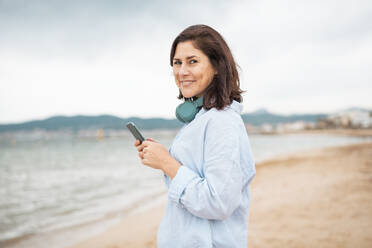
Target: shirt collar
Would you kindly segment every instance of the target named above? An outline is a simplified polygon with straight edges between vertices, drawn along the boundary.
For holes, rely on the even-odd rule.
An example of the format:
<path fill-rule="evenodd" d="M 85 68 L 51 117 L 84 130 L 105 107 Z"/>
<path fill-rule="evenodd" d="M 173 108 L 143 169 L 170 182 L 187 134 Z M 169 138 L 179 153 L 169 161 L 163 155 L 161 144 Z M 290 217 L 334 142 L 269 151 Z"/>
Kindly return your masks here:
<path fill-rule="evenodd" d="M 240 103 L 234 100 L 233 101 L 230 105 L 226 107 L 226 109 L 229 108 L 233 109 L 233 110 L 239 114 L 241 114 L 243 107 L 244 106 Z M 203 108 L 196 114 L 195 118 L 196 118 L 201 115 L 205 113 L 206 112 L 208 111 L 204 108 Z"/>
<path fill-rule="evenodd" d="M 233 101 L 231 105 L 229 105 L 229 107 L 239 114 L 241 114 L 243 107 L 244 106 L 240 103 L 234 100 Z"/>

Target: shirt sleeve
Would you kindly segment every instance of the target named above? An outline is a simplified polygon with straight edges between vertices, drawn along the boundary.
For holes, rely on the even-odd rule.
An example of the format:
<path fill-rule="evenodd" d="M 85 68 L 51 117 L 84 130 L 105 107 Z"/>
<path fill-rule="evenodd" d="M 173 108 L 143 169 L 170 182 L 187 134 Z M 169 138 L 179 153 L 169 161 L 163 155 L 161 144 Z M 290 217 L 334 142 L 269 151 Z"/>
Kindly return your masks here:
<path fill-rule="evenodd" d="M 170 179 L 167 175 L 163 173 L 163 176 L 164 182 L 167 188 L 169 189 Z"/>
<path fill-rule="evenodd" d="M 167 177 L 167 175 L 163 173 L 163 179 L 165 184 L 168 189 L 169 189 L 170 179 L 168 175 Z M 168 152 L 171 153 L 171 148 L 170 149 L 169 147 Z"/>
<path fill-rule="evenodd" d="M 187 209 L 192 214 L 201 218 L 221 220 L 228 218 L 240 204 L 242 196 L 243 174 L 240 166 L 239 129 L 235 125 L 231 124 L 231 120 L 224 121 L 211 119 L 205 130 L 204 153 L 204 176 L 202 177 L 186 166 L 181 166 L 178 170 L 176 175 L 170 183 L 168 194 L 169 199 L 177 203 L 182 207 Z"/>

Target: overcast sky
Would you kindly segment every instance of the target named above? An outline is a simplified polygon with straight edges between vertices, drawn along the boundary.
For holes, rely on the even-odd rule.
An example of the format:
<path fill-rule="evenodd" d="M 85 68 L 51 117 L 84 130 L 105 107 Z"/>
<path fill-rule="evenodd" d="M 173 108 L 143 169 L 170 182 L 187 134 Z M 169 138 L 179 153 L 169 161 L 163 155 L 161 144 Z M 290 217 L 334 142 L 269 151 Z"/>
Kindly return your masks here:
<path fill-rule="evenodd" d="M 240 68 L 241 86 L 244 91 L 244 112 L 250 112 L 262 107 L 278 114 L 331 112 L 354 106 L 372 108 L 372 1 L 283 0 L 237 1 L 133 1 L 32 0 L 0 0 L 0 123 L 12 123 L 45 118 L 55 115 L 87 115 L 112 114 L 121 117 L 157 117 L 174 118 L 175 107 L 181 102 L 177 98 L 178 92 L 169 63 L 170 46 L 176 36 L 185 28 L 194 24 L 207 24 L 219 31 L 227 41 Z"/>

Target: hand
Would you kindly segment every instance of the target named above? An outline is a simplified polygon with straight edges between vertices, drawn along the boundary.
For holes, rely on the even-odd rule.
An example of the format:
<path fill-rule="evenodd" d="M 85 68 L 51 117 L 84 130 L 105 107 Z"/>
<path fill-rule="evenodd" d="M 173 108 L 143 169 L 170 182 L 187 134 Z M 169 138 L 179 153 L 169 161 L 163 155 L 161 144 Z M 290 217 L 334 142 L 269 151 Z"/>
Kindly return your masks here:
<path fill-rule="evenodd" d="M 171 156 L 166 148 L 162 145 L 156 141 L 148 137 L 141 145 L 138 139 L 134 144 L 139 152 L 139 156 L 141 160 L 142 164 L 157 169 L 161 169 L 165 173 L 172 178 L 176 175 L 178 169 L 181 165 Z"/>
<path fill-rule="evenodd" d="M 139 152 L 143 152 L 142 151 L 144 147 L 142 146 L 140 146 L 140 141 L 138 140 L 137 139 L 134 143 L 134 145 L 137 149 Z M 157 141 L 151 138 L 146 138 L 146 141 L 152 141 L 158 143 Z M 143 159 L 142 157 L 139 158 Z"/>
<path fill-rule="evenodd" d="M 148 138 L 140 144 L 139 140 L 137 140 L 134 144 L 138 150 L 140 159 L 143 164 L 156 169 L 162 169 L 162 166 L 166 163 L 173 159 L 166 148 L 155 140 L 150 138 Z"/>

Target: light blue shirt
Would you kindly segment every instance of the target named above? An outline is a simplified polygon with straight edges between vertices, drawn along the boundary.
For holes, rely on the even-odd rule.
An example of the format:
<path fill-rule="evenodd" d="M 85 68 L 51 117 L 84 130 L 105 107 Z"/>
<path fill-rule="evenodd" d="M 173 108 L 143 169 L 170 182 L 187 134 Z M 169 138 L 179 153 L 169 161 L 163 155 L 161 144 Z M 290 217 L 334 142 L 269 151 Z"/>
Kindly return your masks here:
<path fill-rule="evenodd" d="M 233 247 L 240 248 L 247 247 L 248 225 L 248 220 L 250 204 L 250 196 L 249 185 L 256 172 L 253 158 L 247 133 L 240 114 L 243 106 L 235 100 L 231 105 L 220 111 L 214 108 L 208 111 L 201 109 L 193 121 L 183 126 L 175 138 L 169 150 L 170 154 L 182 165 L 178 170 L 176 175 L 172 180 L 164 174 L 165 182 L 168 188 L 168 200 L 165 215 L 160 223 L 157 235 L 158 248 L 176 248 L 180 247 L 191 248 Z"/>

